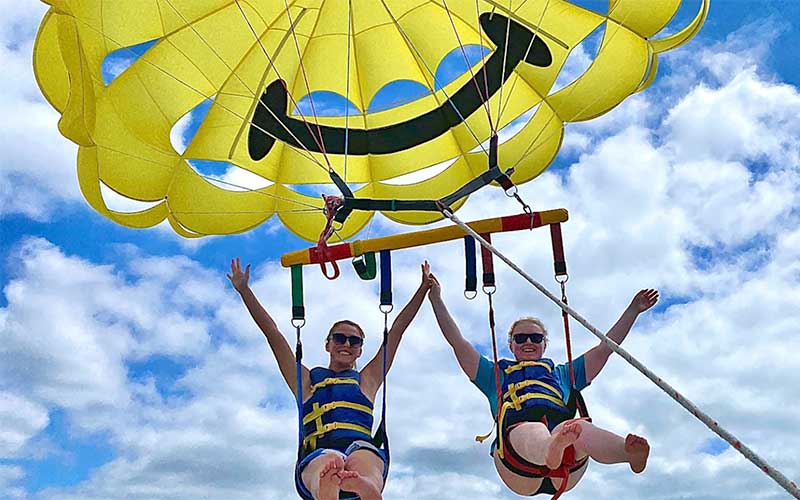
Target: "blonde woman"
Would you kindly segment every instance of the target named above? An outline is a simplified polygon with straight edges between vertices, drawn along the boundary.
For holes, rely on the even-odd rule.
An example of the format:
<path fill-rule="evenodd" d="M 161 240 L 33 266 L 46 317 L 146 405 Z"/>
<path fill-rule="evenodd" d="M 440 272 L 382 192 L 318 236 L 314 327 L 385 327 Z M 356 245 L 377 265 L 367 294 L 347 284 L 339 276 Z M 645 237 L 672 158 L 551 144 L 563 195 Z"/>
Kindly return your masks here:
<path fill-rule="evenodd" d="M 442 300 L 440 283 L 431 273 L 429 298 L 441 331 L 453 350 L 461 369 L 488 399 L 494 418 L 498 412 L 498 384 L 503 395 L 499 428 L 500 440 L 495 440 L 492 450 L 495 466 L 503 482 L 515 493 L 527 496 L 569 490 L 575 486 L 585 472 L 589 458 L 603 464 L 628 463 L 634 473 L 643 472 L 649 453 L 649 444 L 644 438 L 631 434 L 624 438 L 594 425 L 586 420 L 574 419 L 574 409 L 568 406 L 572 389 L 568 365 L 558 365 L 544 356 L 548 340 L 547 330 L 539 319 L 527 317 L 516 320 L 508 331 L 508 346 L 515 359 L 498 361 L 500 381 L 496 380 L 494 363 L 479 354 L 475 347 L 463 337 Z M 651 308 L 658 301 L 658 292 L 652 288 L 638 292 L 606 336 L 619 344 L 625 339 L 639 314 Z M 575 389 L 579 391 L 593 381 L 605 365 L 612 351 L 603 342 L 574 360 Z M 562 468 L 566 456 L 570 456 L 566 486 L 562 484 L 564 478 L 548 477 L 547 471 Z"/>

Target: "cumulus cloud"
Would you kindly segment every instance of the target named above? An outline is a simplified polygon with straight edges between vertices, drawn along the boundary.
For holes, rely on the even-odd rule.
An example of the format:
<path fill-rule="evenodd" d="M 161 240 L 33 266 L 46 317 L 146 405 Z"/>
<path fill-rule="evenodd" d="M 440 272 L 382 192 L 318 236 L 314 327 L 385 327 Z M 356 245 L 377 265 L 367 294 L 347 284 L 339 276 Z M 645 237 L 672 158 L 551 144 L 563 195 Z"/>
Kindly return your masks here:
<path fill-rule="evenodd" d="M 560 174 L 547 173 L 519 190 L 538 209 L 566 206 L 572 219 L 564 226 L 571 304 L 602 330 L 610 327 L 638 288 L 656 286 L 662 290 L 662 304 L 639 319 L 624 347 L 793 479 L 800 476 L 794 403 L 800 394 L 791 378 L 798 370 L 796 325 L 800 322 L 800 233 L 797 213 L 798 89 L 777 82 L 747 64 L 731 69 L 730 54 L 741 52 L 735 36 L 691 61 L 677 60 L 692 78 L 668 80 L 674 99 L 631 101 L 576 141 L 576 161 Z M 0 313 L 0 457 L 0 487 L 21 498 L 25 463 L 14 462 L 47 427 L 49 410 L 62 410 L 75 432 L 93 436 L 102 432 L 115 453 L 76 486 L 46 488 L 36 496 L 50 499 L 165 498 L 291 498 L 295 439 L 295 404 L 262 337 L 220 271 L 183 256 L 150 256 L 135 248 L 115 248 L 102 263 L 75 256 L 39 237 L 22 241 L 12 255 L 14 274 L 3 289 L 6 304 Z M 518 498 L 502 486 L 492 467 L 487 448 L 472 439 L 492 427 L 487 401 L 464 377 L 437 328 L 427 303 L 405 336 L 389 379 L 387 415 L 394 460 L 385 499 Z M 654 450 L 646 473 L 636 477 L 624 466 L 591 465 L 580 486 L 568 495 L 575 500 L 626 498 L 785 498 L 783 491 L 621 359 L 613 357 L 598 380 L 585 391 L 595 423 L 618 433 L 636 432 L 647 436 Z M 366 356 L 377 350 L 384 319 L 376 307 L 377 284 L 357 280 L 350 271 L 331 284 L 310 268 L 305 272 L 308 322 L 303 331 L 307 365 L 327 363 L 321 340 L 331 321 L 345 316 L 361 323 L 367 333 Z M 443 282 L 445 298 L 464 335 L 485 353 L 490 353 L 485 297 L 469 302 L 462 297 L 463 269 L 462 244 L 454 243 L 394 253 L 395 299 L 398 309 L 419 283 L 419 263 L 427 257 Z M 563 361 L 566 352 L 559 336 L 560 312 L 498 262 L 498 291 L 495 297 L 500 338 L 514 318 L 532 313 L 542 317 L 551 330 L 550 356 Z M 525 269 L 555 291 L 547 230 L 495 236 L 494 243 Z M 251 286 L 281 326 L 290 324 L 287 274 L 274 260 L 254 266 Z M 457 215 L 466 220 L 520 210 L 515 203 L 487 189 L 473 197 Z M 180 367 L 176 375 L 142 374 L 135 368 L 161 357 Z M 596 344 L 595 338 L 573 325 L 574 350 L 582 352 Z M 379 218 L 374 232 L 398 231 L 395 224 Z M 293 344 L 293 329 L 283 330 Z"/>

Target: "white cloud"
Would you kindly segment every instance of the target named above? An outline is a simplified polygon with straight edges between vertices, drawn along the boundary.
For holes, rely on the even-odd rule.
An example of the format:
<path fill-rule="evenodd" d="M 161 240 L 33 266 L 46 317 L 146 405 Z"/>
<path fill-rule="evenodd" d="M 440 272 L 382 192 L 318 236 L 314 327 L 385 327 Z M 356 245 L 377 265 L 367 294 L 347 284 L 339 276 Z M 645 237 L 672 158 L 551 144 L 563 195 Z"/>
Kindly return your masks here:
<path fill-rule="evenodd" d="M 538 209 L 566 206 L 572 214 L 564 229 L 570 274 L 570 303 L 602 330 L 610 326 L 638 288 L 658 285 L 668 306 L 642 316 L 623 346 L 790 477 L 800 477 L 794 405 L 800 395 L 792 377 L 799 370 L 797 326 L 800 322 L 800 232 L 797 219 L 798 89 L 770 81 L 746 64 L 734 71 L 728 61 L 739 39 L 732 39 L 685 68 L 683 75 L 712 75 L 701 85 L 675 77 L 668 83 L 684 97 L 658 101 L 636 100 L 607 117 L 604 125 L 580 130 L 590 139 L 577 141 L 581 157 L 562 175 L 547 173 L 519 190 Z M 0 452 L 12 457 L 46 426 L 46 410 L 62 408 L 77 432 L 103 431 L 116 454 L 75 487 L 50 488 L 37 495 L 42 498 L 291 498 L 295 438 L 294 402 L 260 333 L 224 279 L 224 269 L 212 269 L 185 257 L 148 256 L 135 249 L 110 249 L 118 265 L 104 265 L 72 256 L 43 239 L 28 239 L 12 255 L 15 273 L 4 289 L 7 306 L 0 310 L 0 386 L 23 419 L 0 408 L 0 422 L 13 432 L 0 433 Z M 486 446 L 472 440 L 491 426 L 487 402 L 460 372 L 426 304 L 405 337 L 389 379 L 389 428 L 394 460 L 385 499 L 516 498 L 497 480 Z M 703 452 L 713 434 L 616 356 L 586 393 L 596 424 L 621 434 L 632 431 L 647 435 L 654 449 L 646 474 L 634 477 L 626 467 L 594 464 L 570 498 L 577 500 L 613 498 L 786 498 L 781 490 L 731 448 L 716 456 Z M 306 271 L 308 322 L 303 331 L 307 364 L 326 363 L 321 338 L 332 320 L 347 316 L 360 322 L 367 332 L 366 354 L 377 350 L 383 319 L 376 307 L 376 283 L 357 281 L 348 269 L 337 283 L 326 282 L 314 268 Z M 462 245 L 458 242 L 394 253 L 395 300 L 398 310 L 417 284 L 419 261 L 428 257 L 444 284 L 445 298 L 467 339 L 487 347 L 486 300 L 464 301 Z M 498 289 L 495 300 L 500 338 L 514 317 L 535 313 L 551 326 L 551 357 L 563 360 L 559 312 L 497 261 Z M 495 236 L 494 242 L 525 269 L 555 291 L 547 230 Z M 289 324 L 288 274 L 271 260 L 253 269 L 252 286 L 280 326 Z M 465 220 L 520 210 L 495 189 L 478 193 L 458 215 Z M 151 355 L 166 357 L 187 369 L 174 377 L 133 377 L 130 362 L 146 362 Z M 0 486 L 8 489 L 24 475 L 23 466 L 0 466 Z M 581 353 L 597 342 L 573 323 L 574 349 Z M 395 224 L 379 218 L 376 231 L 394 230 Z M 166 396 L 156 385 L 175 382 Z M 655 116 L 666 117 L 657 127 L 648 126 Z M 702 263 L 696 248 L 707 250 Z M 295 332 L 284 330 L 292 345 Z"/>
<path fill-rule="evenodd" d="M 0 392 L 0 456 L 16 456 L 30 438 L 45 428 L 49 421 L 46 408 L 27 399 L 7 392 Z"/>

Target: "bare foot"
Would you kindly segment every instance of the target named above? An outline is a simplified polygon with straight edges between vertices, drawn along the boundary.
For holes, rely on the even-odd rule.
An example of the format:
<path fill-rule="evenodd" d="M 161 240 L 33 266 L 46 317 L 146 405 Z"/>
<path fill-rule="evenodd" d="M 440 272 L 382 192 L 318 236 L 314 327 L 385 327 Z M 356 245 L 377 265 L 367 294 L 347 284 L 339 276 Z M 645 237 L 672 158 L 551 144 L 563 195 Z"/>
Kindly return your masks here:
<path fill-rule="evenodd" d="M 635 473 L 640 473 L 645 469 L 649 455 L 650 449 L 649 444 L 645 438 L 632 434 L 628 434 L 625 440 L 624 450 L 628 456 L 628 460 L 632 471 Z"/>
<path fill-rule="evenodd" d="M 320 472 L 319 479 L 318 500 L 337 500 L 339 496 L 340 485 L 342 481 L 340 475 L 344 467 L 344 461 L 342 457 L 334 455 L 332 459 L 328 462 Z"/>
<path fill-rule="evenodd" d="M 372 482 L 355 471 L 347 470 L 343 470 L 338 473 L 341 480 L 340 486 L 342 490 L 357 494 L 361 500 L 381 500 L 381 493 Z"/>
<path fill-rule="evenodd" d="M 580 437 L 582 430 L 581 426 L 576 422 L 571 422 L 564 425 L 557 434 L 552 435 L 545 459 L 545 465 L 551 469 L 556 469 L 561 465 L 565 448 L 572 444 Z"/>

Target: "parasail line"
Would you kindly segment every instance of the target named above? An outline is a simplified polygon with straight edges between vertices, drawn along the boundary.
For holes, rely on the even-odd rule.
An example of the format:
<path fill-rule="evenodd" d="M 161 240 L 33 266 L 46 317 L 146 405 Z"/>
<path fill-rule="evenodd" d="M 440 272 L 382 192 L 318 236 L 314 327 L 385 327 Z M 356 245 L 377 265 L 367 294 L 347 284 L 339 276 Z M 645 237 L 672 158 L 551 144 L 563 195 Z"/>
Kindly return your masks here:
<path fill-rule="evenodd" d="M 557 131 L 554 131 L 545 136 L 544 141 L 535 146 L 551 121 L 558 115 L 554 111 L 537 133 L 521 156 L 511 167 L 515 169 L 518 165 L 546 143 Z M 626 17 L 619 22 L 613 21 L 618 28 L 610 34 L 609 42 L 613 39 L 619 31 L 624 25 L 625 19 L 632 14 L 630 10 Z M 578 111 L 579 114 L 594 105 L 603 96 L 597 92 L 594 98 Z M 606 24 L 611 20 L 610 15 L 619 4 L 615 4 L 614 8 L 605 16 Z M 568 95 L 571 95 L 578 86 L 574 84 L 568 91 Z M 562 127 L 558 130 L 564 130 L 569 122 L 562 121 Z M 595 59 L 596 60 L 604 49 L 601 42 L 601 47 Z M 546 98 L 542 102 L 546 103 Z M 709 0 L 701 0 L 706 2 Z"/>
<path fill-rule="evenodd" d="M 421 63 L 424 68 L 430 76 L 434 87 L 430 89 L 435 98 L 436 94 L 435 88 L 437 81 L 435 72 L 429 66 L 422 55 L 389 8 L 385 0 L 381 0 L 382 5 L 401 35 L 407 47 L 414 52 L 416 56 L 415 61 L 419 61 L 417 64 Z M 475 140 L 478 145 L 488 157 L 489 154 L 472 128 L 463 116 L 459 114 L 459 116 L 470 134 Z M 450 103 L 450 97 L 443 85 L 441 91 Z M 462 155 L 467 153 L 459 146 Z M 458 108 L 453 107 L 454 111 L 458 114 L 459 112 Z"/>
<path fill-rule="evenodd" d="M 178 175 L 193 176 L 195 175 L 206 180 L 216 182 L 240 189 L 243 191 L 254 193 L 285 202 L 292 203 L 302 206 L 321 211 L 321 207 L 295 199 L 287 198 L 274 194 L 265 192 L 260 189 L 251 188 L 224 180 L 219 178 L 200 173 L 192 169 L 192 174 L 182 169 L 177 171 Z M 96 142 L 95 147 L 150 163 L 165 170 L 175 173 L 175 166 L 172 164 L 167 164 L 148 158 L 146 158 L 100 144 Z M 150 202 L 155 200 L 135 200 L 140 201 Z M 117 193 L 123 196 L 128 197 L 121 193 Z M 110 189 L 115 190 L 109 186 Z"/>
<path fill-rule="evenodd" d="M 537 23 L 536 28 L 531 30 L 535 36 L 531 40 L 530 44 L 532 45 L 537 36 L 540 29 L 538 26 L 541 26 L 546 12 L 549 7 L 550 0 L 547 0 Z M 498 113 L 497 118 L 499 124 L 506 106 L 503 104 L 503 87 L 500 90 L 498 101 Z M 509 0 L 509 12 L 511 9 L 511 0 Z M 512 85 L 516 85 L 517 80 L 516 79 Z M 510 100 L 510 97 L 506 103 L 507 105 Z M 511 94 L 513 91 L 513 86 L 510 92 Z M 531 47 L 529 46 L 528 51 Z"/>
<path fill-rule="evenodd" d="M 193 86 L 185 82 L 165 69 L 135 52 L 129 47 L 123 45 L 99 30 L 85 21 L 76 17 L 72 18 L 95 32 L 105 39 L 109 40 L 118 46 L 136 56 L 136 61 L 142 61 L 171 79 L 177 82 L 207 100 L 211 100 L 214 95 L 207 95 Z M 252 126 L 259 127 L 248 119 L 232 109 L 214 100 L 214 105 L 218 106 L 232 115 L 241 119 Z M 327 172 L 328 168 L 313 156 L 310 151 L 306 150 L 305 152 L 301 152 L 301 155 Z M 179 50 L 173 43 L 166 38 L 161 39 L 166 40 L 171 46 Z M 217 95 L 226 95 L 218 91 Z M 181 52 L 182 55 L 186 56 Z"/>
<path fill-rule="evenodd" d="M 251 128 L 249 147 L 252 159 L 257 161 L 267 155 L 276 139 L 295 147 L 305 147 L 314 151 L 335 154 L 386 154 L 405 150 L 438 137 L 459 124 L 466 123 L 464 116 L 469 116 L 484 103 L 484 96 L 475 90 L 475 78 L 465 84 L 441 106 L 408 121 L 374 129 L 356 129 L 349 131 L 350 137 L 347 151 L 342 148 L 345 131 L 338 127 L 318 125 L 321 142 L 316 150 L 312 142 L 317 142 L 317 137 L 304 134 L 302 122 L 288 116 L 286 96 L 288 92 L 284 82 L 277 80 L 270 84 L 260 99 L 262 104 L 253 116 L 253 122 L 258 125 L 258 129 Z M 537 37 L 530 51 L 520 50 L 516 47 L 527 47 L 529 41 L 534 35 L 526 28 L 515 22 L 510 25 L 515 47 L 509 51 L 509 58 L 504 68 L 500 49 L 505 43 L 501 36 L 505 17 L 497 14 L 491 20 L 486 13 L 481 15 L 481 24 L 491 39 L 498 47 L 485 63 L 490 80 L 490 90 L 493 95 L 504 83 L 521 62 L 544 68 L 552 63 L 552 57 L 547 45 Z M 290 129 L 302 138 L 297 144 L 294 138 L 283 133 L 283 129 Z M 273 110 L 272 116 L 280 114 L 279 124 L 261 109 Z M 269 135 L 264 134 L 261 130 L 267 130 Z"/>
<path fill-rule="evenodd" d="M 731 446 L 793 496 L 800 499 L 800 488 L 778 470 L 774 468 L 747 446 L 684 396 L 676 391 L 673 387 L 646 367 L 627 351 L 596 328 L 573 309 L 550 292 L 540 283 L 534 279 L 485 239 L 469 225 L 462 221 L 446 208 L 442 210 L 443 215 L 481 244 L 485 248 L 501 259 L 512 269 L 558 306 L 565 313 L 571 316 L 608 347 L 649 379 L 671 398 L 704 424 L 713 432 L 729 443 Z"/>
<path fill-rule="evenodd" d="M 477 94 L 481 96 L 492 136 L 496 132 L 493 122 L 489 105 L 489 89 L 486 74 L 486 65 L 483 65 L 481 71 L 483 73 L 485 85 L 485 94 L 481 95 L 482 91 L 481 87 L 469 61 L 451 12 L 448 6 L 446 0 L 442 0 L 444 7 L 449 19 L 465 63 L 471 76 L 471 81 L 476 85 Z M 508 44 L 508 33 L 506 33 L 505 46 L 507 50 Z M 481 44 L 481 59 L 484 59 L 483 51 L 483 47 Z M 506 60 L 504 55 L 503 64 L 501 68 L 505 66 Z M 499 91 L 502 96 L 502 84 Z M 482 39 L 482 30 L 479 29 L 480 35 Z"/>
<path fill-rule="evenodd" d="M 171 0 L 166 0 L 167 4 L 171 7 L 173 11 L 179 15 L 182 20 L 186 23 L 185 26 L 190 28 L 197 36 L 225 66 L 231 73 L 250 93 L 250 97 L 256 97 L 256 91 L 252 90 L 246 82 L 242 80 L 236 72 L 236 70 L 240 66 L 237 64 L 236 68 L 232 68 L 217 51 L 197 30 L 194 26 L 174 5 Z M 197 68 L 199 72 L 201 68 Z"/>
<path fill-rule="evenodd" d="M 269 68 L 273 70 L 278 78 L 282 79 L 280 72 L 262 42 L 249 19 L 240 4 L 238 0 L 234 0 L 242 16 L 266 58 L 269 64 L 265 70 L 259 83 L 259 88 L 263 87 L 265 81 L 269 72 Z M 302 10 L 294 20 L 290 27 L 276 48 L 276 54 L 282 50 L 289 37 L 289 33 L 294 31 L 294 27 L 302 18 L 307 10 Z M 240 139 L 246 125 L 253 125 L 252 120 L 243 120 L 242 125 L 231 148 L 232 151 Z M 290 93 L 289 97 L 295 109 L 306 123 L 304 112 L 298 108 L 298 104 Z M 261 102 L 255 98 L 247 116 L 252 116 L 256 108 Z M 322 168 L 327 170 L 328 167 L 317 160 L 318 165 Z M 305 151 L 311 156 L 311 152 L 306 147 Z M 307 125 L 310 131 L 310 124 Z M 267 110 L 271 113 L 273 111 Z"/>
<path fill-rule="evenodd" d="M 344 150 L 348 150 L 349 135 L 350 87 L 350 78 L 351 74 L 350 69 L 352 39 L 352 0 L 348 0 L 348 27 L 347 40 L 346 85 L 346 100 L 348 104 L 345 107 L 345 127 Z M 347 180 L 347 169 L 349 156 L 345 154 L 343 170 L 344 170 L 344 174 L 343 178 Z"/>
<path fill-rule="evenodd" d="M 316 111 L 313 97 L 303 61 L 303 55 L 305 51 L 301 53 L 297 36 L 287 0 L 284 0 L 285 10 L 290 23 L 292 36 L 298 57 L 298 61 L 305 85 L 307 94 L 319 137 L 312 135 L 314 141 L 320 149 L 315 151 L 322 153 L 329 170 L 333 170 L 326 152 L 325 142 Z M 319 17 L 317 19 L 308 40 L 314 37 L 313 36 Z M 256 116 L 254 115 L 254 121 Z"/>

